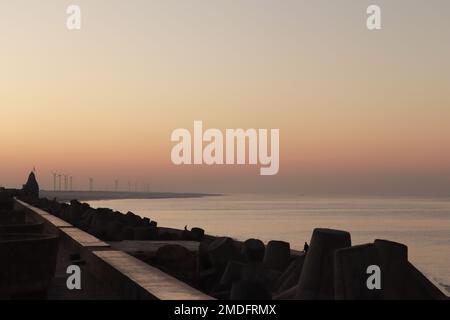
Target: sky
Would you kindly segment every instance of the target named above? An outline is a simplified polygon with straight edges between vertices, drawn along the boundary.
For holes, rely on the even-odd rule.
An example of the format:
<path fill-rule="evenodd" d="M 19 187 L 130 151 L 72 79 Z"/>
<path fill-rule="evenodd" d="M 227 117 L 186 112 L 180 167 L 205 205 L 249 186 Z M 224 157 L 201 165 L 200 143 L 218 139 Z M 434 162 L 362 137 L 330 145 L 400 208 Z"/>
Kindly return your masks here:
<path fill-rule="evenodd" d="M 34 166 L 42 189 L 53 189 L 52 171 L 73 175 L 74 189 L 88 189 L 91 176 L 96 189 L 112 189 L 116 178 L 120 188 L 126 190 L 129 183 L 146 184 L 154 191 L 249 193 L 426 195 L 450 195 L 450 40 L 450 1 L 386 0 L 344 0 L 340 1 L 262 0 L 178 0 L 14 1 L 0 0 L 0 186 L 19 187 Z M 280 170 L 276 176 L 259 176 L 259 166 L 175 166 L 170 160 L 172 131 L 178 128 L 192 129 L 194 120 L 202 120 L 205 128 L 275 128 L 280 129 Z M 366 28 L 366 7 L 375 3 L 382 8 L 382 30 L 370 31 Z M 80 5 L 83 26 L 78 32 L 66 29 L 66 8 L 71 4 Z"/>

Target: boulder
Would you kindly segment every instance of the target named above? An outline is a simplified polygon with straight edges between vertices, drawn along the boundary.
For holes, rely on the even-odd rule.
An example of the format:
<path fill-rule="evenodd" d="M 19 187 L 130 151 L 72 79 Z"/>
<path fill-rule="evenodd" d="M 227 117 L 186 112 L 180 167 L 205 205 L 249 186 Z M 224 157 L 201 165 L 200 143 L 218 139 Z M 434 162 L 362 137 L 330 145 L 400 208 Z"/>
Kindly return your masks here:
<path fill-rule="evenodd" d="M 122 229 L 123 229 L 125 225 L 119 221 L 111 221 L 107 226 L 105 238 L 105 240 L 110 241 L 118 241 L 123 240 L 122 237 Z"/>
<path fill-rule="evenodd" d="M 211 242 L 207 250 L 209 258 L 214 268 L 218 270 L 224 270 L 226 266 L 229 261 L 238 261 L 242 260 L 238 250 L 235 245 L 233 239 L 226 237 L 220 237 Z"/>
<path fill-rule="evenodd" d="M 404 299 L 407 293 L 407 289 L 408 281 L 407 276 L 409 267 L 408 264 L 408 249 L 406 245 L 392 241 L 376 239 L 374 245 L 377 251 L 379 259 L 379 265 L 382 272 L 381 283 L 383 299 Z"/>
<path fill-rule="evenodd" d="M 272 298 L 270 291 L 263 285 L 259 283 L 256 283 L 248 281 L 241 281 L 233 283 L 230 295 L 230 300 L 271 300 Z"/>
<path fill-rule="evenodd" d="M 213 242 L 214 238 L 205 238 L 200 242 L 199 246 L 197 258 L 197 271 L 199 274 L 202 270 L 206 270 L 212 268 L 212 263 L 209 257 L 208 253 L 208 249 L 209 245 Z"/>
<path fill-rule="evenodd" d="M 120 237 L 123 240 L 134 240 L 134 231 L 132 227 L 124 226 L 122 229 Z"/>
<path fill-rule="evenodd" d="M 376 290 L 369 290 L 366 283 L 367 279 L 369 276 L 366 272 L 368 266 L 373 265 L 379 265 L 376 249 L 373 244 L 364 244 L 336 250 L 335 254 L 334 269 L 334 298 L 338 300 L 364 300 L 368 299 L 372 300 L 381 298 L 380 291 Z"/>
<path fill-rule="evenodd" d="M 407 257 L 407 247 L 402 244 L 385 240 L 376 240 L 371 244 L 365 244 L 337 250 L 335 254 L 335 299 L 355 300 L 368 299 L 372 300 L 381 299 L 385 300 L 394 299 L 405 299 L 407 296 L 407 289 L 408 281 L 407 277 L 409 268 Z M 377 290 L 370 290 L 367 286 L 367 279 L 371 276 L 367 272 L 368 267 L 373 265 L 379 267 L 380 271 L 381 289 Z"/>
<path fill-rule="evenodd" d="M 283 292 L 297 285 L 299 281 L 300 275 L 301 274 L 305 258 L 305 253 L 295 257 L 291 263 L 288 267 L 282 274 L 277 281 L 274 286 L 274 291 L 279 292 Z"/>
<path fill-rule="evenodd" d="M 191 233 L 193 240 L 197 241 L 201 241 L 203 238 L 205 234 L 205 233 L 204 229 L 196 227 L 195 227 L 191 229 Z"/>
<path fill-rule="evenodd" d="M 287 268 L 291 261 L 290 246 L 288 242 L 280 241 L 270 241 L 267 245 L 265 252 L 264 259 L 264 263 L 268 268 L 282 272 Z"/>
<path fill-rule="evenodd" d="M 260 262 L 253 263 L 248 263 L 243 266 L 241 273 L 241 280 L 242 280 L 254 283 L 259 283 L 267 288 L 267 290 L 272 291 L 274 290 L 274 287 L 281 275 L 281 272 L 269 268 L 264 264 Z"/>
<path fill-rule="evenodd" d="M 349 233 L 345 231 L 334 230 L 330 229 L 315 229 L 310 242 L 310 246 L 305 259 L 299 281 L 298 289 L 296 299 L 334 299 L 334 279 L 333 275 L 334 265 L 334 254 L 337 249 L 345 248 L 351 246 L 351 238 Z"/>
<path fill-rule="evenodd" d="M 222 276 L 220 281 L 220 285 L 226 287 L 231 287 L 232 283 L 241 279 L 241 274 L 244 267 L 244 264 L 239 262 L 233 261 L 229 261 Z"/>
<path fill-rule="evenodd" d="M 158 233 L 158 232 L 157 228 L 153 227 L 135 227 L 134 229 L 133 227 L 134 240 L 153 240 L 157 239 Z"/>
<path fill-rule="evenodd" d="M 183 271 L 188 271 L 193 272 L 195 269 L 196 260 L 195 262 L 195 255 L 186 248 L 182 246 L 173 244 L 175 245 L 166 245 L 161 247 L 156 251 L 155 258 L 155 262 L 158 266 L 162 266 L 176 273 L 183 273 Z"/>
<path fill-rule="evenodd" d="M 263 261 L 265 252 L 265 248 L 264 244 L 261 240 L 257 239 L 249 239 L 244 242 L 242 246 L 241 253 L 247 262 L 259 262 Z"/>

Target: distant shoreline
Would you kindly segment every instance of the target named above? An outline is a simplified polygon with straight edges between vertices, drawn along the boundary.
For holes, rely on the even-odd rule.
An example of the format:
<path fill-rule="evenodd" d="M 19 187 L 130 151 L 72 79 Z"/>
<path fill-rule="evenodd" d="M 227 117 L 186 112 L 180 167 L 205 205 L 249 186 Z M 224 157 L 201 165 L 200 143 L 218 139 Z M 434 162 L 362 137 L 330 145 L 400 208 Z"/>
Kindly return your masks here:
<path fill-rule="evenodd" d="M 56 191 L 40 190 L 40 196 L 51 200 L 56 198 L 59 201 L 69 201 L 74 200 L 83 201 L 87 201 L 131 199 L 159 199 L 182 198 L 197 198 L 213 196 L 222 196 L 223 194 L 190 193 L 155 192 L 123 192 L 101 191 Z"/>

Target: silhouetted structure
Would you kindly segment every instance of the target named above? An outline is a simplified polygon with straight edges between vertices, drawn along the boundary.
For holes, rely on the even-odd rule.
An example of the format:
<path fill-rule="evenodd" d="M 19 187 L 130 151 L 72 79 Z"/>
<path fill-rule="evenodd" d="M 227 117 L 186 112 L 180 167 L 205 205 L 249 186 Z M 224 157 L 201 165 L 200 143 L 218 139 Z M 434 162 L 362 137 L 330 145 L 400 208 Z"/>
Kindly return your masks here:
<path fill-rule="evenodd" d="M 34 197 L 38 198 L 39 196 L 39 186 L 36 179 L 34 172 L 31 172 L 29 175 L 27 182 L 23 186 L 22 191 L 23 189 L 23 195 L 27 197 Z"/>

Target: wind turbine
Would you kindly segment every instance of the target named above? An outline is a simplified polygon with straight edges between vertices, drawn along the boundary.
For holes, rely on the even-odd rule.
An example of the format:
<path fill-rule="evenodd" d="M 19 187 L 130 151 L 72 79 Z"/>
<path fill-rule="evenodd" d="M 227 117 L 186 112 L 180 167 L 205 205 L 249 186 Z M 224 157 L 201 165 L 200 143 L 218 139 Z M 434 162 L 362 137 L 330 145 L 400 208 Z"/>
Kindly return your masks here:
<path fill-rule="evenodd" d="M 56 191 L 56 183 L 57 173 L 55 172 L 52 173 L 53 177 L 53 190 Z"/>
<path fill-rule="evenodd" d="M 58 180 L 59 190 L 60 192 L 62 188 L 61 184 L 61 180 L 62 176 L 59 172 L 58 175 Z"/>
<path fill-rule="evenodd" d="M 65 191 L 68 191 L 68 175 L 66 174 L 62 175 L 64 176 L 64 187 Z"/>

